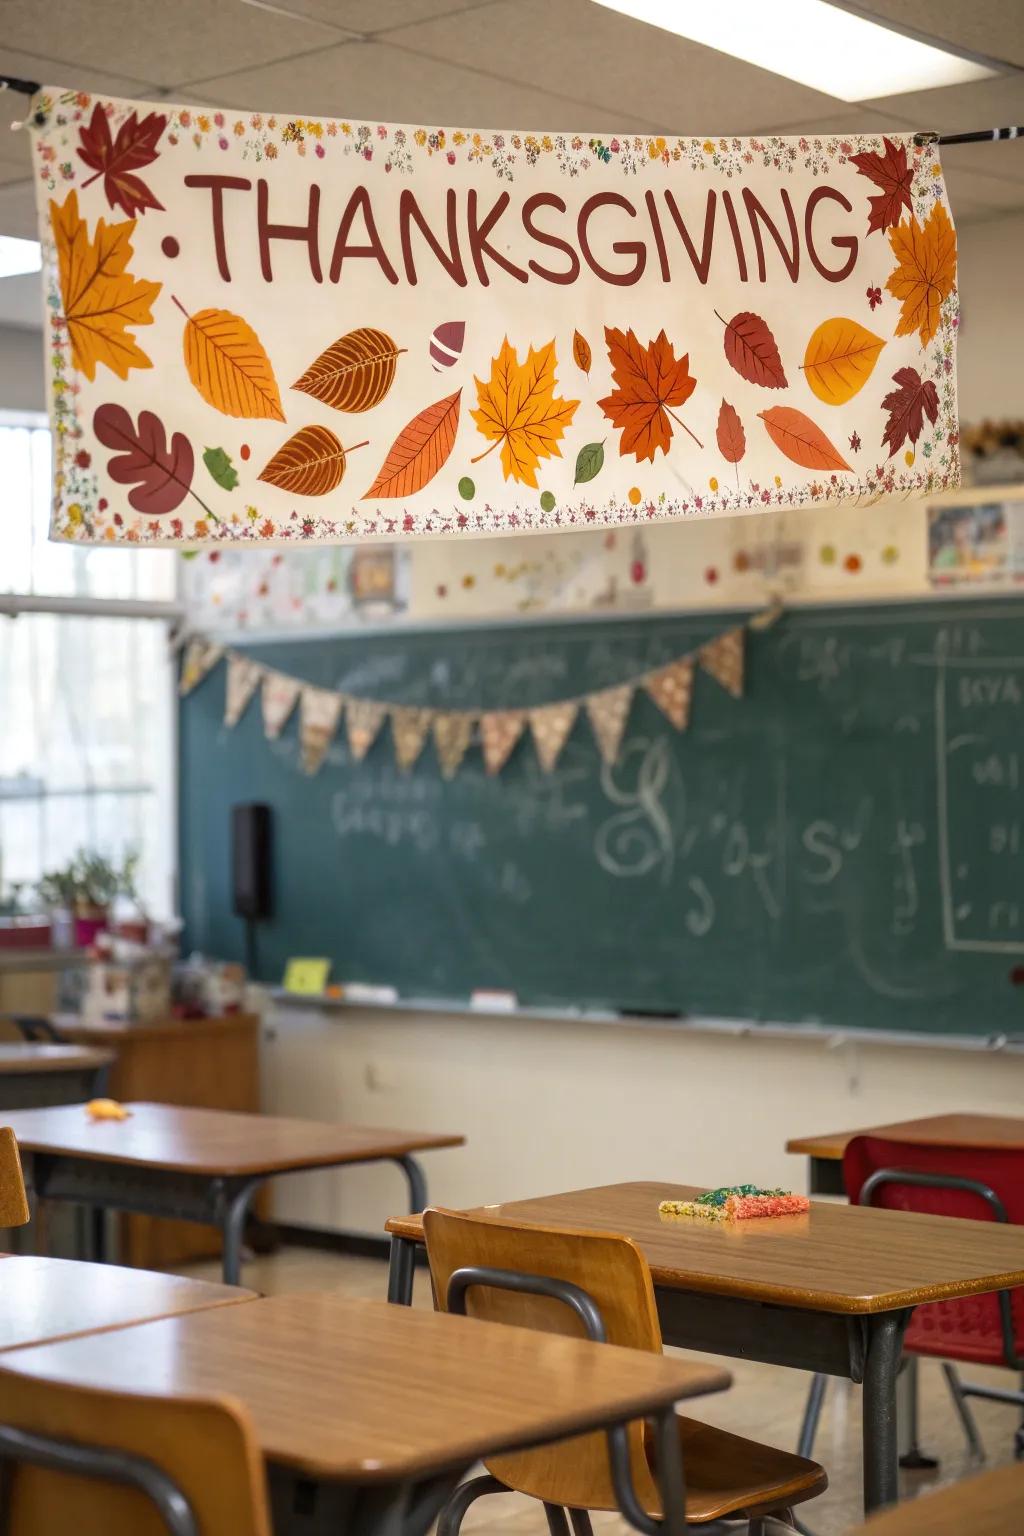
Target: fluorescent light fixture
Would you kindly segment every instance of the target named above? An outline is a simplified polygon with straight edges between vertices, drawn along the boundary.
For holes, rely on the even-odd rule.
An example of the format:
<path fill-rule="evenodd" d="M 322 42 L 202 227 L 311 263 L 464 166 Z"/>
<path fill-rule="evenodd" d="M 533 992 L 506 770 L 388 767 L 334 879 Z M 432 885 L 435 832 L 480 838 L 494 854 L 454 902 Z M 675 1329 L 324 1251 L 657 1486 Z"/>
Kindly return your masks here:
<path fill-rule="evenodd" d="M 38 242 L 26 239 L 0 236 L 0 278 L 35 272 L 41 270 L 41 248 Z"/>
<path fill-rule="evenodd" d="M 822 0 L 787 0 L 775 6 L 766 0 L 620 0 L 596 0 L 611 9 L 745 61 L 843 101 L 854 102 L 980 80 L 993 76 L 998 71 L 978 61 L 900 33 Z"/>

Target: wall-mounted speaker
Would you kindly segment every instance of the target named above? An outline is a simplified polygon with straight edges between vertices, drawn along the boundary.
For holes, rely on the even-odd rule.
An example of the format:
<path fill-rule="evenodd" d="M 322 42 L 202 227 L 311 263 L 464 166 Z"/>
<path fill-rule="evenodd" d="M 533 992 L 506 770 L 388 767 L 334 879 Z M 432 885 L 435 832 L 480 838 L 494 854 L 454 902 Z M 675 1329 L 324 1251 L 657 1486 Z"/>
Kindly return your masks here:
<path fill-rule="evenodd" d="M 270 806 L 258 802 L 232 806 L 232 884 L 234 912 L 251 923 L 271 916 L 271 837 L 272 819 Z"/>

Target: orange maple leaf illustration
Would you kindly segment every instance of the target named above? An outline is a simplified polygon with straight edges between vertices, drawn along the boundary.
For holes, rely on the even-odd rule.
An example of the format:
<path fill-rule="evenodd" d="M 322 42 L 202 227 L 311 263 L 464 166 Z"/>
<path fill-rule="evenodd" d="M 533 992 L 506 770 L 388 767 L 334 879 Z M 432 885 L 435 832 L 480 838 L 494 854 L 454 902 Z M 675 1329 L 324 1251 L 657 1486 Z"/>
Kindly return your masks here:
<path fill-rule="evenodd" d="M 163 285 L 134 278 L 127 269 L 132 253 L 131 239 L 136 226 L 135 219 L 109 225 L 103 218 L 98 219 L 94 237 L 90 238 L 86 221 L 79 216 L 76 192 L 70 192 L 63 205 L 50 202 L 50 217 L 57 248 L 61 294 L 74 365 L 92 382 L 98 363 L 103 363 L 123 380 L 131 369 L 152 367 L 151 359 L 138 345 L 129 327 L 152 323 L 151 307 Z"/>
<path fill-rule="evenodd" d="M 580 402 L 554 397 L 556 358 L 554 340 L 537 350 L 531 346 L 526 361 L 520 364 L 515 350 L 505 336 L 498 356 L 493 358 L 488 383 L 475 378 L 479 408 L 470 412 L 480 432 L 492 441 L 491 447 L 471 461 L 476 464 L 500 443 L 504 477 L 537 488 L 536 470 L 541 458 L 561 455 L 559 444 Z"/>
<path fill-rule="evenodd" d="M 886 283 L 887 289 L 903 303 L 895 334 L 899 336 L 919 332 L 922 344 L 927 345 L 938 329 L 942 304 L 953 289 L 956 280 L 957 260 L 956 235 L 944 205 L 936 202 L 923 227 L 915 217 L 889 231 L 889 242 L 899 264 Z"/>
<path fill-rule="evenodd" d="M 657 447 L 667 453 L 673 434 L 670 417 L 703 447 L 699 440 L 669 408 L 683 404 L 693 392 L 697 381 L 690 375 L 688 353 L 678 360 L 664 330 L 644 348 L 631 328 L 625 335 L 621 330 L 605 327 L 605 336 L 616 389 L 613 393 L 598 402 L 606 417 L 621 431 L 620 457 L 634 452 L 637 461 L 653 460 Z"/>

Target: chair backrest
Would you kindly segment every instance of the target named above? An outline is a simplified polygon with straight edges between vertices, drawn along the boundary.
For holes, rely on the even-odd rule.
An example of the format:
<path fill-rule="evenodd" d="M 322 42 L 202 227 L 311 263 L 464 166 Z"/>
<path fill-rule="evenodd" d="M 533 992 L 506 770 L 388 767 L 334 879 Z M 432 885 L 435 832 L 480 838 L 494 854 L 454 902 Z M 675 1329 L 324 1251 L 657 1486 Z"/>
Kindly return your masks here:
<path fill-rule="evenodd" d="M 630 1238 L 611 1233 L 549 1228 L 495 1218 L 480 1218 L 429 1208 L 422 1218 L 437 1308 L 446 1311 L 449 1280 L 456 1270 L 476 1266 L 536 1275 L 573 1284 L 589 1294 L 601 1313 L 609 1343 L 660 1354 L 662 1342 L 651 1275 L 643 1253 Z M 510 1488 L 565 1507 L 587 1509 L 618 1509 L 609 1469 L 607 1443 L 604 1434 L 588 1434 L 563 1443 L 489 1459 L 488 1470 Z M 586 1337 L 585 1327 L 573 1309 L 554 1299 L 474 1285 L 466 1296 L 466 1311 L 473 1317 L 547 1332 Z M 628 1430 L 632 1477 L 640 1502 L 651 1514 L 661 1513 L 660 1500 L 644 1453 L 644 1425 L 634 1422 Z"/>
<path fill-rule="evenodd" d="M 10 1228 L 26 1224 L 30 1217 L 18 1146 L 13 1130 L 9 1127 L 0 1127 L 0 1228 Z"/>
<path fill-rule="evenodd" d="M 846 1147 L 843 1165 L 844 1182 L 850 1203 L 859 1204 L 866 1181 L 882 1170 L 899 1170 L 976 1183 L 993 1193 L 998 1206 L 979 1192 L 957 1187 L 929 1187 L 887 1179 L 868 1195 L 872 1206 L 988 1221 L 1000 1219 L 1003 1211 L 1010 1224 L 1024 1224 L 1024 1150 L 949 1147 L 940 1143 L 908 1143 L 865 1134 L 854 1138 Z M 955 1347 L 956 1358 L 989 1361 L 998 1342 L 1000 1354 L 1005 1354 L 999 1292 L 960 1300 L 931 1303 L 916 1309 L 905 1340 L 910 1348 L 927 1345 L 935 1353 L 941 1353 L 942 1340 Z M 1008 1293 L 1013 1337 L 1024 1341 L 1024 1294 L 1018 1290 Z"/>
<path fill-rule="evenodd" d="M 167 1536 L 168 1527 L 147 1493 L 110 1479 L 50 1469 L 8 1453 L 2 1441 L 9 1430 L 64 1445 L 116 1452 L 154 1464 L 188 1500 L 200 1536 L 271 1536 L 263 1458 L 243 1408 L 229 1399 L 195 1399 L 109 1392 L 51 1380 L 0 1367 L 0 1462 L 7 1491 L 6 1536 L 36 1536 L 42 1532 L 74 1532 L 74 1536 L 109 1536 L 117 1531 L 137 1536 Z M 111 1334 L 111 1349 L 130 1347 L 125 1335 Z"/>

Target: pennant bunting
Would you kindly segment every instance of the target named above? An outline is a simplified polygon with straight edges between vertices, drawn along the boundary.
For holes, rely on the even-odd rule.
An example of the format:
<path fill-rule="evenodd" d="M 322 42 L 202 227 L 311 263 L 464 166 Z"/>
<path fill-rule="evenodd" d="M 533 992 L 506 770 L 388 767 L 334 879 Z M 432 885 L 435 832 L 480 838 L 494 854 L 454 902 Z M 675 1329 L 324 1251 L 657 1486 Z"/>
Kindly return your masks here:
<path fill-rule="evenodd" d="M 591 694 L 585 701 L 586 709 L 601 756 L 606 765 L 612 766 L 617 758 L 630 708 L 634 690 L 632 682 Z"/>
<path fill-rule="evenodd" d="M 246 656 L 232 651 L 227 658 L 226 691 L 224 724 L 231 729 L 239 722 L 249 703 L 263 674 L 263 668 Z"/>
<path fill-rule="evenodd" d="M 264 732 L 267 739 L 274 739 L 279 736 L 295 705 L 300 692 L 299 681 L 283 673 L 268 670 L 264 673 L 261 698 Z"/>
<path fill-rule="evenodd" d="M 321 766 L 338 726 L 343 705 L 343 697 L 334 691 L 308 686 L 301 691 L 299 733 L 303 767 L 308 774 L 315 774 Z"/>
<path fill-rule="evenodd" d="M 374 700 L 345 697 L 344 701 L 346 734 L 350 753 L 354 761 L 361 762 L 366 756 L 377 736 L 387 714 L 387 705 Z"/>
<path fill-rule="evenodd" d="M 653 701 L 679 732 L 685 730 L 688 724 L 692 694 L 694 665 L 690 658 L 684 657 L 668 664 L 645 678 L 643 686 Z"/>
<path fill-rule="evenodd" d="M 435 748 L 443 777 L 450 781 L 455 775 L 471 742 L 476 717 L 464 712 L 436 714 L 432 724 Z"/>
<path fill-rule="evenodd" d="M 744 686 L 744 628 L 739 626 L 716 637 L 701 648 L 698 654 L 702 668 L 736 699 L 742 697 Z"/>
<path fill-rule="evenodd" d="M 579 705 L 572 701 L 532 709 L 529 713 L 529 720 L 536 753 L 543 772 L 551 773 L 555 767 L 576 721 Z"/>
<path fill-rule="evenodd" d="M 179 681 L 179 695 L 184 698 L 195 688 L 216 664 L 224 653 L 224 647 L 202 638 L 193 638 L 187 643 L 183 658 Z"/>
<path fill-rule="evenodd" d="M 526 717 L 522 711 L 500 711 L 485 713 L 480 719 L 483 755 L 486 772 L 492 776 L 499 773 L 511 755 L 525 727 Z"/>
<path fill-rule="evenodd" d="M 433 712 L 427 709 L 395 706 L 390 709 L 392 736 L 397 766 L 404 772 L 411 768 L 421 753 L 431 722 Z"/>

